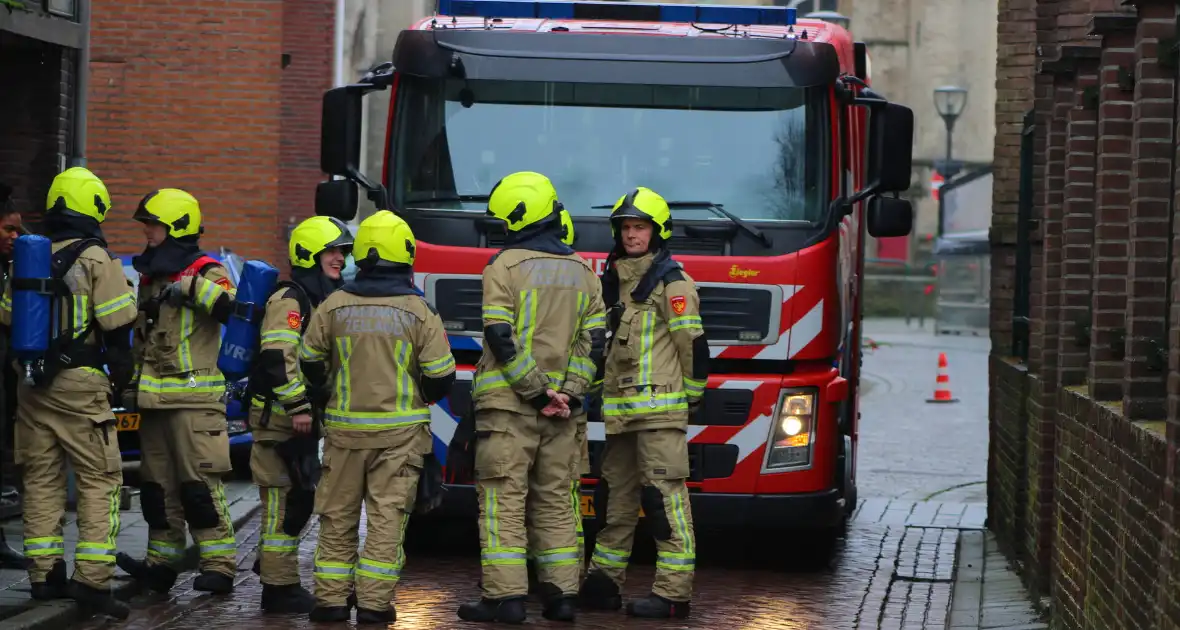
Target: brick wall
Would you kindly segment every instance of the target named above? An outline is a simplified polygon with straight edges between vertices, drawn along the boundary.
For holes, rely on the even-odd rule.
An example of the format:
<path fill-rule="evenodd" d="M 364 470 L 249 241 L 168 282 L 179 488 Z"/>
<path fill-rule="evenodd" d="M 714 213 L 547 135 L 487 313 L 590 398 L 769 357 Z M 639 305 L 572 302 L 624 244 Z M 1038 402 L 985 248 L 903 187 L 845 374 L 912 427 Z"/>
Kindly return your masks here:
<path fill-rule="evenodd" d="M 1180 145 L 1177 141 L 1176 42 L 1177 3 L 1170 0 L 1001 0 L 993 228 L 993 353 L 990 380 L 989 524 L 1019 565 L 1031 591 L 1051 597 L 1055 628 L 1180 628 L 1180 538 L 1177 448 L 1180 438 L 1180 216 Z M 1030 273 L 1028 358 L 1011 357 L 1012 305 L 1022 297 L 1014 278 Z M 1034 149 L 1027 163 L 1021 163 L 1016 107 L 1032 111 Z M 1018 221 L 1021 170 L 1031 175 L 1029 223 Z M 1016 268 L 1018 240 L 1028 235 L 1028 269 Z M 1031 68 L 1025 50 L 1035 41 L 1036 65 Z"/>
<path fill-rule="evenodd" d="M 310 100 L 318 99 L 330 78 L 331 49 L 323 43 L 332 37 L 334 3 L 323 0 L 301 0 L 280 3 L 230 0 L 214 3 L 129 3 L 116 0 L 95 0 L 92 11 L 93 26 L 88 154 L 90 168 L 107 182 L 115 205 L 106 229 L 112 248 L 120 254 L 143 250 L 143 234 L 130 217 L 141 197 L 155 188 L 176 187 L 190 191 L 201 204 L 205 229 L 202 244 L 207 251 L 226 246 L 247 257 L 260 257 L 285 268 L 285 221 L 291 212 L 307 213 L 319 172 L 307 174 L 307 156 L 318 151 L 318 141 L 307 129 L 318 129 L 318 109 L 311 113 Z"/>
<path fill-rule="evenodd" d="M 0 86 L 4 86 L 4 97 L 0 99 L 0 179 L 13 186 L 15 203 L 26 223 L 35 228 L 39 216 L 43 209 L 48 186 L 57 173 L 59 155 L 69 156 L 71 149 L 73 82 L 72 74 L 74 51 L 0 30 Z"/>
<path fill-rule="evenodd" d="M 273 261 L 281 270 L 287 267 L 288 226 L 314 214 L 314 196 L 316 184 L 324 178 L 319 166 L 322 96 L 332 85 L 334 45 L 334 0 L 287 0 L 284 4 L 283 48 L 288 64 L 282 71 L 281 93 L 282 97 L 281 140 L 279 182 L 279 206 L 276 215 L 277 246 L 282 257 Z"/>

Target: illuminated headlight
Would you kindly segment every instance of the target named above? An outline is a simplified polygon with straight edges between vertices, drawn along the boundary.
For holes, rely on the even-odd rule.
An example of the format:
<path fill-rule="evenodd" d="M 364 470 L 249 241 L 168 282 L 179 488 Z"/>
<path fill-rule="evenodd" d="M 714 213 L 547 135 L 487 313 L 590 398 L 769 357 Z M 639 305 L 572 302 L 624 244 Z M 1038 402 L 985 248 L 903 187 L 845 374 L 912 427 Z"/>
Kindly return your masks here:
<path fill-rule="evenodd" d="M 247 432 L 249 429 L 247 422 L 244 420 L 227 420 L 227 431 L 229 435 L 235 435 Z"/>
<path fill-rule="evenodd" d="M 815 422 L 815 394 L 811 392 L 789 391 L 783 393 L 776 408 L 775 420 L 768 440 L 765 470 L 782 470 L 794 468 L 805 468 L 811 464 L 811 455 Z"/>

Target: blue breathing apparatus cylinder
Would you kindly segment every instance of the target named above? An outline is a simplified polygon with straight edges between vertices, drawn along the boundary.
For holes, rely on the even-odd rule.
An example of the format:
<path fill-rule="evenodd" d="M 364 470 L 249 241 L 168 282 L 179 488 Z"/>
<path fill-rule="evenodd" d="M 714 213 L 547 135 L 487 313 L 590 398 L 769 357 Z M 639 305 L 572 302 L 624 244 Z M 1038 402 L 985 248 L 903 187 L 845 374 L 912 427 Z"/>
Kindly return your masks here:
<path fill-rule="evenodd" d="M 52 251 L 50 239 L 39 235 L 22 235 L 16 239 L 13 256 L 12 325 L 12 350 L 24 369 L 25 383 L 31 386 L 34 380 L 34 372 L 40 367 L 35 365 L 43 359 L 50 347 L 53 324 L 52 281 Z M 39 283 L 40 287 L 24 288 Z"/>
<path fill-rule="evenodd" d="M 277 286 L 279 271 L 264 261 L 251 260 L 244 263 L 233 309 L 225 328 L 220 348 L 217 366 L 229 382 L 235 382 L 248 377 L 260 345 L 261 329 L 266 302 Z"/>

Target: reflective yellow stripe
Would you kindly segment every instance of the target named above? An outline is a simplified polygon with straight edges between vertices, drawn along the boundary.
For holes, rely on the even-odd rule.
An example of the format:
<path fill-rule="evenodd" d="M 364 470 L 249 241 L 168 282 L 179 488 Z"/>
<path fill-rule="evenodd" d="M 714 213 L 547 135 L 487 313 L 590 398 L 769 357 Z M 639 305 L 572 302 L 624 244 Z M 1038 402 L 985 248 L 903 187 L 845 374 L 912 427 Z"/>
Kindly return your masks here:
<path fill-rule="evenodd" d="M 652 384 L 652 354 L 655 319 L 655 313 L 651 311 L 640 311 L 641 323 L 639 353 L 639 371 L 636 386 L 642 386 Z"/>
<path fill-rule="evenodd" d="M 196 296 L 195 301 L 207 312 L 211 311 L 216 302 L 225 292 L 219 285 L 205 278 L 200 278 L 201 283 L 201 287 Z"/>
<path fill-rule="evenodd" d="M 410 363 L 413 351 L 412 343 L 399 339 L 394 341 L 393 349 L 396 366 L 396 384 L 395 407 L 400 413 L 412 409 L 415 392 L 414 382 L 411 376 Z"/>
<path fill-rule="evenodd" d="M 382 562 L 362 557 L 358 561 L 355 572 L 358 577 L 365 577 L 378 580 L 395 582 L 400 578 L 401 566 L 395 563 Z"/>
<path fill-rule="evenodd" d="M 79 541 L 75 548 L 75 559 L 78 560 L 96 562 L 104 564 L 111 564 L 115 563 L 115 545 L 108 543 L 100 543 Z"/>
<path fill-rule="evenodd" d="M 311 362 L 318 361 L 324 361 L 327 357 L 327 352 L 313 349 L 308 346 L 304 340 L 300 347 L 300 360 Z"/>
<path fill-rule="evenodd" d="M 300 398 L 305 395 L 305 386 L 297 377 L 288 383 L 275 387 L 272 391 L 280 401 L 286 402 Z"/>
<path fill-rule="evenodd" d="M 508 308 L 500 306 L 495 306 L 489 305 L 483 307 L 482 312 L 483 319 L 491 321 L 502 321 L 511 324 L 514 319 L 512 311 Z"/>
<path fill-rule="evenodd" d="M 223 393 L 225 389 L 224 376 L 201 376 L 191 375 L 187 377 L 158 377 L 142 374 L 139 385 L 139 391 L 151 393 L 162 393 L 183 390 L 193 393 Z"/>
<path fill-rule="evenodd" d="M 299 344 L 301 340 L 300 334 L 296 331 L 288 329 L 283 329 L 279 330 L 269 330 L 262 333 L 261 340 L 261 344 L 274 343 L 284 343 Z"/>
<path fill-rule="evenodd" d="M 583 320 L 582 327 L 585 330 L 589 330 L 597 328 L 605 328 L 605 315 L 601 313 L 590 315 Z"/>
<path fill-rule="evenodd" d="M 606 547 L 596 544 L 592 557 L 593 564 L 621 568 L 626 568 L 629 562 L 630 553 L 626 551 Z"/>
<path fill-rule="evenodd" d="M 705 389 L 708 381 L 692 379 L 685 377 L 683 379 L 683 387 L 686 394 L 690 396 L 699 396 L 703 395 Z"/>
<path fill-rule="evenodd" d="M 225 538 L 198 542 L 201 557 L 206 558 L 231 555 L 236 555 L 236 543 L 235 538 L 231 537 Z"/>
<path fill-rule="evenodd" d="M 420 367 L 424 375 L 433 377 L 442 376 L 454 368 L 456 364 L 453 355 L 448 353 L 447 355 L 441 358 L 430 361 L 423 362 Z"/>
<path fill-rule="evenodd" d="M 27 557 L 44 556 L 56 556 L 64 554 L 64 539 L 59 536 L 54 537 L 24 538 L 24 554 Z"/>
<path fill-rule="evenodd" d="M 398 411 L 359 412 L 353 412 L 337 409 L 327 409 L 324 415 L 325 425 L 330 428 L 353 430 L 381 430 L 430 422 L 430 413 L 427 408 Z"/>
<path fill-rule="evenodd" d="M 702 322 L 700 317 L 695 315 L 687 315 L 685 316 L 675 317 L 670 320 L 668 324 L 668 330 L 673 331 L 691 329 L 702 329 Z"/>
<path fill-rule="evenodd" d="M 154 540 L 149 540 L 147 554 L 170 561 L 182 557 L 184 551 L 183 547 L 172 545 L 165 542 Z"/>
<path fill-rule="evenodd" d="M 193 311 L 188 308 L 180 308 L 181 321 L 180 342 L 178 349 L 178 365 L 181 371 L 187 372 L 193 370 L 192 363 L 190 339 L 193 333 Z"/>
<path fill-rule="evenodd" d="M 80 337 L 86 332 L 85 329 L 90 319 L 88 311 L 89 297 L 85 295 L 74 295 L 72 299 L 74 312 L 71 324 L 73 337 L 76 338 Z"/>
<path fill-rule="evenodd" d="M 319 556 L 321 550 L 318 547 L 314 559 L 314 575 L 319 578 L 330 580 L 352 580 L 355 568 L 353 564 L 328 561 L 321 560 Z"/>
<path fill-rule="evenodd" d="M 106 317 L 128 307 L 135 307 L 135 297 L 129 292 L 121 295 L 111 300 L 96 305 L 94 309 L 94 315 L 97 317 Z"/>
<path fill-rule="evenodd" d="M 678 392 L 656 394 L 653 389 L 651 393 L 644 395 L 603 399 L 603 413 L 608 416 L 620 416 L 647 413 L 655 413 L 684 410 L 688 409 L 686 393 Z"/>
<path fill-rule="evenodd" d="M 350 407 L 350 384 L 349 365 L 353 348 L 352 339 L 348 337 L 337 337 L 336 342 L 340 366 L 335 375 L 336 406 L 338 410 L 346 412 Z"/>

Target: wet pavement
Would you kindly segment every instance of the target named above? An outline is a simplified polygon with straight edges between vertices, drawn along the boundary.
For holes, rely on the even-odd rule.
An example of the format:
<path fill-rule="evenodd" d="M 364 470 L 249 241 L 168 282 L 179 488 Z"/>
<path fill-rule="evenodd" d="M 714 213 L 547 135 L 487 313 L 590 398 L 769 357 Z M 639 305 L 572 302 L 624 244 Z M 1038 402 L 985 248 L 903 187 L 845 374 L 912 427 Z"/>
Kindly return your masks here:
<path fill-rule="evenodd" d="M 702 539 L 692 617 L 681 621 L 640 621 L 613 613 L 583 613 L 573 628 L 742 628 L 775 630 L 857 628 L 944 628 L 948 620 L 958 528 L 980 528 L 985 512 L 983 505 L 882 500 L 863 500 L 850 525 L 848 537 L 828 570 L 800 569 L 792 559 L 791 540 L 764 539 L 734 548 L 733 539 Z M 467 627 L 454 615 L 459 603 L 478 597 L 479 570 L 473 530 L 411 527 L 407 567 L 396 594 L 397 629 Z M 193 591 L 190 572 L 170 597 L 136 596 L 131 621 L 118 626 L 130 630 L 171 630 L 237 628 L 317 628 L 302 615 L 264 616 L 259 609 L 260 582 L 250 570 L 260 525 L 257 517 L 239 530 L 239 571 L 235 594 L 220 598 Z M 649 548 L 628 576 L 627 596 L 644 596 L 653 574 Z M 317 527 L 313 524 L 300 545 L 301 567 L 305 576 L 310 574 Z M 572 627 L 540 618 L 538 605 L 532 604 L 529 624 L 536 627 Z M 108 625 L 97 621 L 78 627 L 97 630 Z"/>
<path fill-rule="evenodd" d="M 866 322 L 866 335 L 877 346 L 865 359 L 858 475 L 862 499 L 829 566 L 817 568 L 809 562 L 810 540 L 788 532 L 699 532 L 697 577 L 691 619 L 675 621 L 639 621 L 615 613 L 583 613 L 573 628 L 885 629 L 1002 627 L 993 613 L 990 623 L 983 611 L 993 610 L 989 597 L 1004 596 L 1004 611 L 1013 628 L 1036 620 L 1019 593 L 1019 582 L 988 549 L 990 578 L 983 576 L 986 460 L 987 454 L 987 338 L 939 336 L 889 320 Z M 398 628 L 466 628 L 454 613 L 459 604 L 479 597 L 477 538 L 473 522 L 443 525 L 418 518 L 411 523 L 407 566 L 395 597 Z M 171 630 L 233 628 L 311 628 L 305 616 L 264 616 L 259 609 L 260 583 L 251 569 L 259 533 L 258 516 L 239 528 L 239 570 L 235 594 L 221 598 L 192 591 L 193 573 L 186 573 L 170 597 L 136 595 L 131 619 L 121 625 L 95 620 L 69 627 Z M 643 596 L 652 580 L 654 554 L 649 543 L 638 544 L 624 595 Z M 947 352 L 953 393 L 961 402 L 950 405 L 929 404 L 940 351 Z M 304 577 L 310 575 L 318 526 L 313 522 L 299 549 Z M 528 626 L 572 627 L 543 620 L 535 603 L 530 605 Z M 966 574 L 968 586 L 958 587 Z"/>

